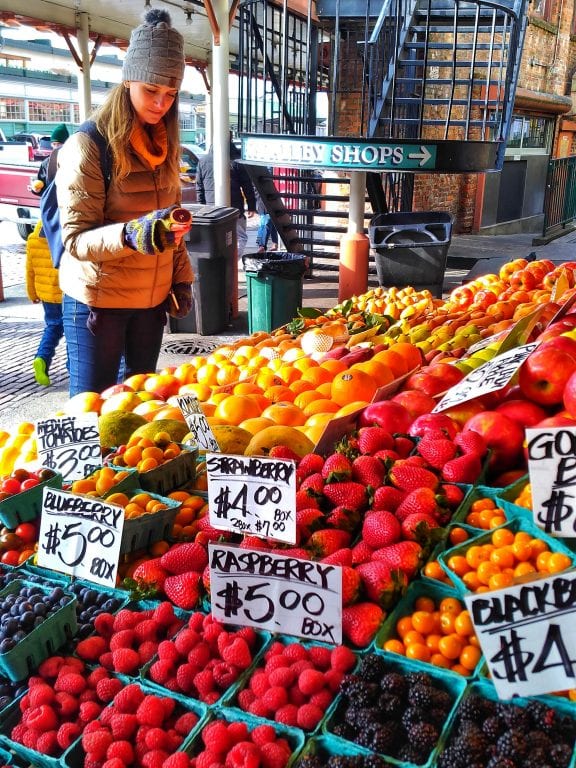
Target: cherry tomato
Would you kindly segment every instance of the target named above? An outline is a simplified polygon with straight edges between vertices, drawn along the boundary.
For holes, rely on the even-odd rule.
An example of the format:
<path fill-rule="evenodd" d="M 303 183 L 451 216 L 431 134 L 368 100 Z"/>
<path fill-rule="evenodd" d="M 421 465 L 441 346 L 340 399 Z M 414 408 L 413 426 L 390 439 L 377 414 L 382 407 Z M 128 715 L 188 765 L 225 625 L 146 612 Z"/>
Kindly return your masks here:
<path fill-rule="evenodd" d="M 21 484 L 19 480 L 13 477 L 9 477 L 2 481 L 0 488 L 2 491 L 12 495 L 19 493 L 21 489 Z"/>
<path fill-rule="evenodd" d="M 14 566 L 18 565 L 19 560 L 20 556 L 20 550 L 6 550 L 2 555 L 0 559 L 3 564 Z"/>
<path fill-rule="evenodd" d="M 27 490 L 38 485 L 39 485 L 40 481 L 37 477 L 31 477 L 21 482 L 21 491 Z"/>
<path fill-rule="evenodd" d="M 18 525 L 15 530 L 15 534 L 19 537 L 22 542 L 26 544 L 34 543 L 37 539 L 37 531 L 36 527 L 33 523 L 29 522 L 25 522 Z"/>

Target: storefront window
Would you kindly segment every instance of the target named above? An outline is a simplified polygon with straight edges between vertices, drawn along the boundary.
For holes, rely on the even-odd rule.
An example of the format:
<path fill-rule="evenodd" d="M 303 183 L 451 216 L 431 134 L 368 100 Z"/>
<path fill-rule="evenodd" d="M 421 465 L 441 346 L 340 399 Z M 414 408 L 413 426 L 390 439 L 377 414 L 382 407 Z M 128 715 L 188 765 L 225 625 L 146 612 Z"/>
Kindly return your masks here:
<path fill-rule="evenodd" d="M 550 152 L 553 133 L 553 120 L 541 117 L 534 117 L 515 115 L 512 119 L 509 139 L 507 145 L 508 149 L 540 149 L 546 152 Z"/>
<path fill-rule="evenodd" d="M 552 6 L 553 4 L 552 0 L 532 0 L 530 10 L 533 15 L 548 21 L 552 20 L 551 19 Z"/>
<path fill-rule="evenodd" d="M 29 120 L 35 122 L 68 122 L 70 114 L 70 107 L 69 103 L 50 102 L 45 102 L 29 101 Z"/>
<path fill-rule="evenodd" d="M 20 99 L 0 98 L 0 119 L 5 120 L 20 120 L 24 119 L 24 100 Z"/>

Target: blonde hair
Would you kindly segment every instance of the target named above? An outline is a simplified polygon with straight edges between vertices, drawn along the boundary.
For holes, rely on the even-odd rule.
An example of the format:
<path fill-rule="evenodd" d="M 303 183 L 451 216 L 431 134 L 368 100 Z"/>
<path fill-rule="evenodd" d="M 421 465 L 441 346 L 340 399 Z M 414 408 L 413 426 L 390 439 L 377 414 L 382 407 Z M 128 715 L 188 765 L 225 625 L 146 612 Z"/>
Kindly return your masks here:
<path fill-rule="evenodd" d="M 129 153 L 130 139 L 135 117 L 135 113 L 131 103 L 129 91 L 122 83 L 113 88 L 105 102 L 94 112 L 93 119 L 99 131 L 107 140 L 112 157 L 113 174 L 120 179 L 125 178 L 129 174 L 131 165 Z M 164 118 L 167 137 L 167 155 L 166 160 L 160 167 L 160 182 L 163 187 L 179 189 L 180 185 L 180 135 L 179 126 L 178 95 Z"/>

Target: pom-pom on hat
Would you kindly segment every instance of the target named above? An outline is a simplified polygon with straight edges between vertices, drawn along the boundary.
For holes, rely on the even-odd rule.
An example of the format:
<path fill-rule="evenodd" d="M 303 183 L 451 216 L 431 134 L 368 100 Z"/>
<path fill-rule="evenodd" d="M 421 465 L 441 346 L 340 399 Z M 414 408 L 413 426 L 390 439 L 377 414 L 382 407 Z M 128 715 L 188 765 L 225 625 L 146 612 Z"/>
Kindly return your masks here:
<path fill-rule="evenodd" d="M 53 130 L 50 137 L 51 142 L 57 142 L 63 144 L 69 137 L 69 132 L 67 128 L 64 124 L 58 124 Z"/>
<path fill-rule="evenodd" d="M 123 63 L 122 76 L 123 81 L 137 81 L 179 89 L 183 78 L 185 65 L 183 47 L 183 38 L 177 30 L 172 27 L 169 13 L 161 9 L 151 9 L 145 14 L 143 23 L 132 31 L 128 50 Z"/>

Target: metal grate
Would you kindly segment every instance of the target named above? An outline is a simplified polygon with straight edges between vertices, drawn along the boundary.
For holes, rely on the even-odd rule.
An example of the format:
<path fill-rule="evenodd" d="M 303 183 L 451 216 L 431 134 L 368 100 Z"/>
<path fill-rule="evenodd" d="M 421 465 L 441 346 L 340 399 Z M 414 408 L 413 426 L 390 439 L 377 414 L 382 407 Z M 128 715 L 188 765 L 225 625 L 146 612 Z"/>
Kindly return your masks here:
<path fill-rule="evenodd" d="M 194 340 L 168 342 L 163 345 L 163 351 L 168 354 L 181 355 L 188 355 L 192 356 L 209 354 L 222 344 L 222 340 L 214 341 L 201 341 Z"/>

